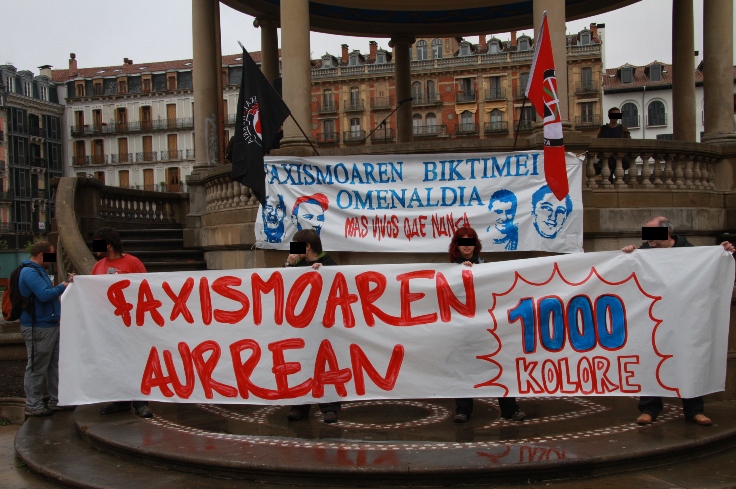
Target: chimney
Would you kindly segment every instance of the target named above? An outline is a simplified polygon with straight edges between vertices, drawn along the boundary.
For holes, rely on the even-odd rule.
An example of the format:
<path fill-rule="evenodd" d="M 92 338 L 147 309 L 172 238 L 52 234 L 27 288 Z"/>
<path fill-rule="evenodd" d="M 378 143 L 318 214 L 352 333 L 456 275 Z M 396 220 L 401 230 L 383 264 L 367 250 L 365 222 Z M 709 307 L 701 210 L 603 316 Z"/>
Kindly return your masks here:
<path fill-rule="evenodd" d="M 593 23 L 591 23 L 590 26 L 590 28 L 593 40 L 598 38 L 598 31 L 597 24 Z"/>
<path fill-rule="evenodd" d="M 512 48 L 516 46 L 517 42 L 517 33 L 516 31 L 512 31 L 511 34 L 511 46 Z"/>
<path fill-rule="evenodd" d="M 377 46 L 377 42 L 375 41 L 370 41 L 369 44 L 369 60 L 370 62 L 374 62 L 376 58 Z"/>
<path fill-rule="evenodd" d="M 123 61 L 123 64 L 128 64 L 129 62 L 129 60 L 126 56 Z"/>
<path fill-rule="evenodd" d="M 480 53 L 481 51 L 483 53 L 487 51 L 487 40 L 486 35 L 480 35 L 479 38 L 479 45 Z"/>
<path fill-rule="evenodd" d="M 605 37 L 605 24 L 597 24 L 596 29 L 598 34 L 598 38 L 601 44 L 601 61 L 603 74 L 607 73 L 606 72 L 606 59 L 605 52 L 606 48 Z"/>
<path fill-rule="evenodd" d="M 40 72 L 40 76 L 45 76 L 49 78 L 50 80 L 52 77 L 52 69 L 51 71 L 52 66 L 50 65 L 44 65 L 39 67 Z"/>
<path fill-rule="evenodd" d="M 347 64 L 348 62 L 348 45 L 346 44 L 342 44 L 342 54 L 341 58 L 342 64 Z"/>
<path fill-rule="evenodd" d="M 131 59 L 129 59 L 128 62 L 129 65 L 132 65 L 133 64 L 133 60 Z"/>
<path fill-rule="evenodd" d="M 78 73 L 77 62 L 75 53 L 70 53 L 69 66 L 69 70 L 71 75 L 74 76 L 78 75 Z"/>

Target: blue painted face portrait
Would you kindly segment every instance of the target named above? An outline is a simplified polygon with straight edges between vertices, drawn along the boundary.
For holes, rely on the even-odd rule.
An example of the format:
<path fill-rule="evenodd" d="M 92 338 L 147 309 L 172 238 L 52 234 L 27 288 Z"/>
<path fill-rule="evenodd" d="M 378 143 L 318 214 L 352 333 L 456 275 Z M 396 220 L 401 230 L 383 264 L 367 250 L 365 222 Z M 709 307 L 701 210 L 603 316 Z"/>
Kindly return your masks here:
<path fill-rule="evenodd" d="M 308 196 L 303 196 L 298 198 L 292 210 L 291 220 L 298 230 L 307 229 L 314 229 L 319 235 L 325 222 L 325 212 L 329 206 L 327 198 L 324 194 L 315 194 Z"/>
<path fill-rule="evenodd" d="M 535 191 L 532 197 L 532 215 L 534 219 L 534 226 L 539 235 L 547 239 L 554 239 L 562 228 L 567 218 L 573 210 L 573 205 L 569 194 L 565 197 L 564 201 L 559 201 L 554 195 L 548 186 L 546 185 Z"/>
<path fill-rule="evenodd" d="M 286 207 L 282 196 L 278 194 L 274 198 L 270 195 L 266 197 L 266 204 L 262 209 L 263 228 L 267 242 L 274 243 L 278 243 L 282 242 L 284 234 L 284 221 L 286 213 Z"/>
<path fill-rule="evenodd" d="M 492 224 L 487 228 L 487 232 L 490 233 L 494 244 L 503 244 L 505 250 L 516 250 L 518 246 L 518 225 L 514 223 L 517 207 L 517 199 L 514 193 L 506 189 L 502 189 L 495 192 L 491 197 L 489 204 L 490 217 Z"/>

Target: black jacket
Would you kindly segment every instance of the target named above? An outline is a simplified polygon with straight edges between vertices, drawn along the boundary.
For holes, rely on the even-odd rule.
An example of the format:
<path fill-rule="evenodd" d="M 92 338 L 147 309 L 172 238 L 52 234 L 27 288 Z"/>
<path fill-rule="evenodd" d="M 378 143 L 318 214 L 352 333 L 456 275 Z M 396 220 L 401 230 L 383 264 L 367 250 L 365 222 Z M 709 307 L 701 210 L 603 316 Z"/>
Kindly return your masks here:
<path fill-rule="evenodd" d="M 461 264 L 465 262 L 465 261 L 469 261 L 475 264 L 480 264 L 484 263 L 484 261 L 478 254 L 474 254 L 472 258 L 470 259 L 466 259 L 461 256 L 463 255 L 459 255 L 459 256 L 455 258 L 454 263 Z"/>
<path fill-rule="evenodd" d="M 309 261 L 305 259 L 300 260 L 292 266 L 299 267 L 311 266 L 315 263 L 320 263 L 324 266 L 334 266 L 338 264 L 325 252 L 324 252 L 319 255 L 317 259 L 313 261 Z"/>
<path fill-rule="evenodd" d="M 686 237 L 682 236 L 672 235 L 672 238 L 675 239 L 675 245 L 672 247 L 693 247 L 694 245 L 688 241 Z M 640 246 L 640 249 L 651 249 L 647 241 Z"/>

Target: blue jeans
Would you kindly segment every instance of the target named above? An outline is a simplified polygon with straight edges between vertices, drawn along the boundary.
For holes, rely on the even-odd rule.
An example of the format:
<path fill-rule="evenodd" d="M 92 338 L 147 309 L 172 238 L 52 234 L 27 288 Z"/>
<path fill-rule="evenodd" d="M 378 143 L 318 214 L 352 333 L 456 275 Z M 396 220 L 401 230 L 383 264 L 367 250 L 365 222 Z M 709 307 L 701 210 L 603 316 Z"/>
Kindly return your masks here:
<path fill-rule="evenodd" d="M 59 327 L 36 327 L 20 326 L 21 333 L 25 339 L 28 357 L 24 380 L 24 388 L 26 396 L 26 410 L 39 410 L 45 407 L 43 400 L 43 385 L 45 380 L 50 399 L 49 405 L 58 405 L 59 361 Z M 30 337 L 33 331 L 33 345 Z"/>

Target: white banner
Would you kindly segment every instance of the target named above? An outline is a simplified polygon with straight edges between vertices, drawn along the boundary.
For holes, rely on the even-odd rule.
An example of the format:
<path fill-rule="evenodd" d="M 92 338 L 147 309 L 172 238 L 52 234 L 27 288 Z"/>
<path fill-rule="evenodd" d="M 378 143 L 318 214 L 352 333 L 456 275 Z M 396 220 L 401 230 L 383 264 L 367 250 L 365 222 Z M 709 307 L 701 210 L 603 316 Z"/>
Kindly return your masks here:
<path fill-rule="evenodd" d="M 652 395 L 694 397 L 724 389 L 730 304 L 734 278 L 734 259 L 719 246 L 567 255 L 478 265 L 430 264 L 268 269 L 88 276 L 78 276 L 62 297 L 60 403 L 81 404 L 103 401 L 145 399 L 178 402 L 277 404 L 334 400 L 519 396 Z"/>
<path fill-rule="evenodd" d="M 566 159 L 570 194 L 560 202 L 545 185 L 543 152 L 534 152 L 464 154 L 459 156 L 450 154 L 400 155 L 380 155 L 296 158 L 291 157 L 265 158 L 267 206 L 260 208 L 255 227 L 257 246 L 261 248 L 287 250 L 294 233 L 300 229 L 315 229 L 320 235 L 324 250 L 331 251 L 406 252 L 446 252 L 456 227 L 469 225 L 477 231 L 485 251 L 520 251 L 537 250 L 566 253 L 582 251 L 583 231 L 582 182 L 584 163 L 568 152 Z"/>

